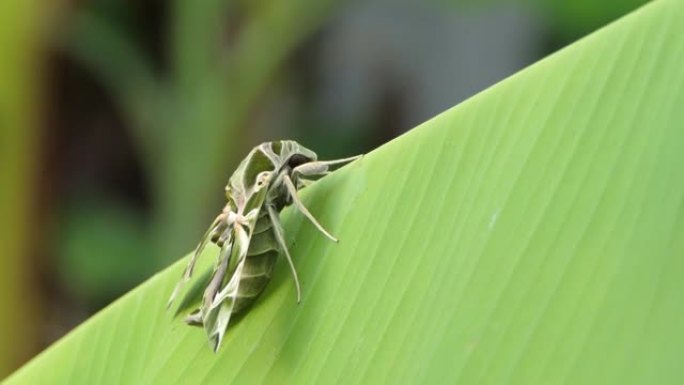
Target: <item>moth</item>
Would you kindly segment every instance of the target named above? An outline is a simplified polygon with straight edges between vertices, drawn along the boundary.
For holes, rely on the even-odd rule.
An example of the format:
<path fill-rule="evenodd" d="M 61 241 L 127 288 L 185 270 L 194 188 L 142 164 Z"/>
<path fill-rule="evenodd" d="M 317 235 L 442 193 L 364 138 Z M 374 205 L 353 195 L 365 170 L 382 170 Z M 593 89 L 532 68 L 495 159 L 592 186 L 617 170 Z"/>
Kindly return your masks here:
<path fill-rule="evenodd" d="M 263 291 L 270 279 L 278 255 L 283 254 L 289 265 L 296 289 L 297 302 L 301 302 L 301 290 L 297 272 L 286 244 L 279 214 L 284 207 L 293 204 L 322 233 L 332 241 L 337 242 L 336 238 L 323 228 L 298 198 L 297 191 L 329 173 L 331 167 L 347 164 L 360 156 L 319 162 L 315 153 L 294 141 L 283 140 L 263 143 L 251 150 L 232 175 L 225 188 L 227 203 L 201 239 L 168 302 L 168 307 L 172 304 L 182 286 L 192 275 L 197 259 L 209 242 L 215 243 L 220 249 L 210 280 L 205 289 L 199 307 L 186 318 L 186 323 L 203 326 L 213 350 L 217 351 L 221 344 L 232 316 L 248 308 Z"/>

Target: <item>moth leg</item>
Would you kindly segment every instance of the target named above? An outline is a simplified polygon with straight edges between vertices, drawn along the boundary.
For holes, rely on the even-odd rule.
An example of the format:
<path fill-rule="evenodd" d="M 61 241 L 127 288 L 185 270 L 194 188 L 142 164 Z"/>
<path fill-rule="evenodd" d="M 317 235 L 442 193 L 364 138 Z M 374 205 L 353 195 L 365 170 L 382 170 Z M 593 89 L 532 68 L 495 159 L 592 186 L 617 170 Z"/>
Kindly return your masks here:
<path fill-rule="evenodd" d="M 282 226 L 280 222 L 278 214 L 275 209 L 271 205 L 267 205 L 269 215 L 277 241 L 280 247 L 283 251 L 290 267 L 292 274 L 293 278 L 295 282 L 297 298 L 297 303 L 300 303 L 301 299 L 301 292 L 300 285 L 297 272 L 284 239 Z"/>
<path fill-rule="evenodd" d="M 195 264 L 198 256 L 201 254 L 206 245 L 216 234 L 220 234 L 225 228 L 225 219 L 226 215 L 224 213 L 220 213 L 216 218 L 210 227 L 207 231 L 203 236 L 194 253 L 184 273 L 183 279 L 188 280 L 193 273 Z"/>
<path fill-rule="evenodd" d="M 219 255 L 219 259 L 218 264 L 213 273 L 213 277 L 205 289 L 203 301 L 203 307 L 207 309 L 211 306 L 219 290 L 228 269 L 228 266 L 232 257 L 232 243 L 228 242 L 223 245 Z"/>
<path fill-rule="evenodd" d="M 201 313 L 200 311 L 197 311 L 187 316 L 184 320 L 188 325 L 198 326 L 202 326 L 203 325 Z"/>
<path fill-rule="evenodd" d="M 331 235 L 328 231 L 323 228 L 303 204 L 299 199 L 297 195 L 297 191 L 292 181 L 288 175 L 284 175 L 283 178 L 284 183 L 297 208 L 312 222 L 317 229 L 334 242 L 338 242 L 338 239 Z"/>
<path fill-rule="evenodd" d="M 185 283 L 189 280 L 192 275 L 197 259 L 202 252 L 209 240 L 213 237 L 215 232 L 221 227 L 225 215 L 220 213 L 201 239 L 183 273 L 181 280 L 176 285 L 167 303 L 167 308 L 169 308 L 173 302 Z"/>

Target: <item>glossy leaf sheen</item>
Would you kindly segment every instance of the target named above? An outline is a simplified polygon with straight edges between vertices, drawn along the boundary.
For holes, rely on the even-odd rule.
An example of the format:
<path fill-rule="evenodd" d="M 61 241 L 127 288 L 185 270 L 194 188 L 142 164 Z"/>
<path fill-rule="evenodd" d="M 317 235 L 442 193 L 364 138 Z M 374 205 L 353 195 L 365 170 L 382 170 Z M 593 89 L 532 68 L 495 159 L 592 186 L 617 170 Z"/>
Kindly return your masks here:
<path fill-rule="evenodd" d="M 286 209 L 284 224 L 303 286 L 303 302 L 298 307 L 286 264 L 281 258 L 273 281 L 253 308 L 229 332 L 218 355 L 212 353 L 200 328 L 189 328 L 163 308 L 185 261 L 172 266 L 99 313 L 15 374 L 7 383 L 242 384 L 305 383 L 471 383 L 668 384 L 684 379 L 684 177 L 684 2 L 657 1 L 461 104 L 305 190 L 302 198 L 319 220 L 341 239 L 337 245 L 327 241 L 301 216 Z M 205 267 L 212 263 L 215 247 L 205 252 Z"/>

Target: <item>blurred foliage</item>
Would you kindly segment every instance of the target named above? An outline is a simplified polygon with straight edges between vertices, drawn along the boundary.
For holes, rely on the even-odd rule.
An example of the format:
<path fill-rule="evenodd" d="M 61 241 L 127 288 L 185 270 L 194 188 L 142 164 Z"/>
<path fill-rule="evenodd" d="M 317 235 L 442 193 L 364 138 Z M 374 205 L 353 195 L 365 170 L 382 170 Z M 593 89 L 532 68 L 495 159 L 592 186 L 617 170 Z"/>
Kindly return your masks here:
<path fill-rule="evenodd" d="M 321 24 L 332 5 L 327 1 L 300 0 L 291 2 L 267 1 L 258 3 L 218 1 L 202 2 L 174 1 L 166 25 L 170 26 L 165 41 L 168 46 L 169 64 L 157 66 L 132 36 L 123 10 L 110 3 L 96 3 L 93 9 L 78 11 L 62 41 L 67 51 L 97 74 L 129 121 L 136 147 L 151 188 L 152 215 L 146 226 L 152 237 L 129 237 L 141 229 L 138 216 L 118 216 L 119 221 L 107 231 L 98 231 L 98 241 L 111 245 L 126 239 L 136 243 L 125 251 L 135 254 L 120 258 L 124 261 L 146 256 L 145 249 L 153 248 L 154 263 L 139 263 L 135 266 L 143 272 L 133 277 L 145 276 L 171 261 L 172 256 L 192 247 L 221 198 L 223 184 L 231 168 L 254 140 L 245 131 L 249 115 L 272 77 L 299 42 Z M 118 281 L 132 268 L 123 263 L 108 266 L 119 271 L 106 277 L 86 267 L 93 265 L 85 254 L 69 255 L 73 245 L 92 243 L 87 238 L 94 234 L 88 230 L 82 231 L 73 226 L 83 225 L 83 217 L 77 214 L 67 217 L 78 222 L 69 226 L 68 244 L 61 253 L 67 266 L 75 268 L 64 273 L 83 275 L 81 282 L 98 282 L 97 286 L 89 287 L 85 294 L 100 296 L 105 288 L 121 287 L 125 282 Z M 106 203 L 100 202 L 95 205 L 106 211 L 116 211 L 122 206 L 105 208 Z M 89 216 L 95 222 L 98 214 Z M 79 259 L 84 265 L 77 267 Z"/>
<path fill-rule="evenodd" d="M 65 204 L 57 222 L 58 232 L 57 252 L 62 256 L 61 262 L 57 267 L 71 295 L 87 303 L 89 308 L 101 308 L 119 296 L 122 291 L 134 286 L 148 276 L 147 271 L 154 269 L 154 259 L 140 256 L 152 255 L 144 220 L 140 211 L 114 198 L 80 196 L 79 201 Z"/>
<path fill-rule="evenodd" d="M 562 0 L 560 1 L 542 1 L 541 4 L 547 9 L 551 16 L 552 27 L 559 39 L 564 42 L 577 39 L 591 31 L 601 27 L 621 16 L 648 2 L 648 0 L 614 0 L 604 1 L 582 0 Z"/>

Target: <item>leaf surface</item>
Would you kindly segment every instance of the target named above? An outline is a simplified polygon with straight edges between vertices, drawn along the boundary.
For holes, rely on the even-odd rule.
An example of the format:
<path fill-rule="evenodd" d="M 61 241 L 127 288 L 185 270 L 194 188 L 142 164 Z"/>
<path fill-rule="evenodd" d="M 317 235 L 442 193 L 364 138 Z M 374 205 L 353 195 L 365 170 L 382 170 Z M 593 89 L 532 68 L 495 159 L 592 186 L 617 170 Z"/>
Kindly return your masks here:
<path fill-rule="evenodd" d="M 306 189 L 302 195 L 311 212 L 342 241 L 335 245 L 324 238 L 300 215 L 286 209 L 284 224 L 303 287 L 302 305 L 297 305 L 287 266 L 280 260 L 275 277 L 255 306 L 229 331 L 218 355 L 213 354 L 201 329 L 187 327 L 163 307 L 186 261 L 171 266 L 96 315 L 14 374 L 7 384 L 78 383 L 160 384 L 457 383 L 677 384 L 684 374 L 684 213 L 684 2 L 656 1 L 464 102 Z M 205 268 L 211 265 L 215 247 L 204 254 Z"/>

